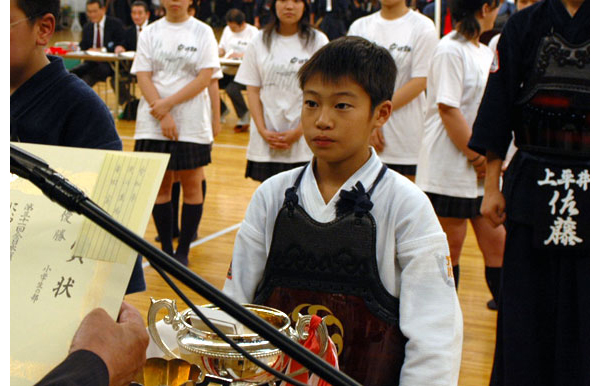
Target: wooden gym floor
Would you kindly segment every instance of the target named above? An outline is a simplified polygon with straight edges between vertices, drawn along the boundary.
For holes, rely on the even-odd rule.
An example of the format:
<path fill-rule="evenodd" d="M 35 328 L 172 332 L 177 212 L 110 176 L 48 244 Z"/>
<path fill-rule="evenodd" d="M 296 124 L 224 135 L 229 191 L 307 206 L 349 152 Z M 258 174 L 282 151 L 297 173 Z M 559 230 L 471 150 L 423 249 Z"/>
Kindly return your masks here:
<path fill-rule="evenodd" d="M 248 133 L 234 133 L 233 127 L 238 120 L 229 100 L 226 101 L 231 111 L 212 149 L 212 162 L 205 170 L 207 181 L 207 192 L 203 214 L 199 230 L 199 239 L 192 244 L 189 268 L 216 287 L 222 288 L 230 261 L 236 233 L 244 216 L 247 205 L 258 183 L 244 177 L 246 148 L 248 141 Z M 473 231 L 470 226 L 462 253 L 459 294 L 464 320 L 464 338 L 459 386 L 477 386 L 489 384 L 495 341 L 495 330 L 497 313 L 486 309 L 486 302 L 491 298 L 485 282 L 483 258 L 478 248 Z M 147 288 L 145 292 L 125 296 L 125 300 L 134 305 L 146 319 L 151 297 L 158 299 L 166 298 L 177 299 L 180 311 L 188 308 L 163 281 L 157 273 L 144 260 Z M 125 151 L 132 151 L 135 121 L 116 120 L 117 129 L 122 139 Z M 107 83 L 95 88 L 102 97 L 107 97 L 108 105 L 112 108 L 115 97 Z M 153 241 L 157 231 L 151 218 L 145 234 L 146 240 L 150 241 L 160 248 L 160 244 Z M 78 41 L 80 37 L 71 35 L 69 31 L 61 31 L 54 36 L 53 41 L 70 40 Z M 205 299 L 188 291 L 184 291 L 197 304 L 206 304 Z"/>

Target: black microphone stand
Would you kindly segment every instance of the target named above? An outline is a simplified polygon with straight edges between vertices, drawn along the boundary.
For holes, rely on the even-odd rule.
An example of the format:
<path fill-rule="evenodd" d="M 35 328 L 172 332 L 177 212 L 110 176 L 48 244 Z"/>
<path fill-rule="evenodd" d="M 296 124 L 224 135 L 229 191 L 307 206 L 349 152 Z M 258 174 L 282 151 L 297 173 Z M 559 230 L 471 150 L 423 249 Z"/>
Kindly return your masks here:
<path fill-rule="evenodd" d="M 43 160 L 11 144 L 11 172 L 29 180 L 39 188 L 49 198 L 69 210 L 85 216 L 114 236 L 145 257 L 154 265 L 164 270 L 193 290 L 211 302 L 283 351 L 292 358 L 332 385 L 339 386 L 349 385 L 354 386 L 361 385 L 349 377 L 334 368 L 317 356 L 281 333 L 271 325 L 233 300 L 189 269 L 118 222 L 91 200 L 78 188 L 61 175 L 48 166 Z"/>

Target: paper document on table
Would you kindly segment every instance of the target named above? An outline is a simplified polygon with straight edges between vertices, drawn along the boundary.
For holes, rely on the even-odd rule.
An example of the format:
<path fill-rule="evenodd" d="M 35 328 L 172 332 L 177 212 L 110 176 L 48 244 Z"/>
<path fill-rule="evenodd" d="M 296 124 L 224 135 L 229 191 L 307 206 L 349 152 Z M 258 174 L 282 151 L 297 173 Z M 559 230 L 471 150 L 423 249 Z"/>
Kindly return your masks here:
<path fill-rule="evenodd" d="M 101 57 L 115 57 L 115 54 L 110 52 L 106 52 L 91 50 L 87 50 L 86 52 L 85 50 L 85 54 L 92 56 Z"/>
<path fill-rule="evenodd" d="M 135 56 L 136 52 L 137 51 L 124 51 L 126 52 L 122 52 L 117 56 L 128 59 L 132 59 L 133 60 Z"/>
<path fill-rule="evenodd" d="M 13 176 L 11 183 L 10 212 L 10 266 L 11 284 L 10 305 L 11 385 L 33 385 L 66 357 L 74 333 L 82 320 L 89 311 L 102 306 L 111 316 L 116 317 L 136 259 L 137 253 L 106 232 L 76 213 L 71 213 L 49 199 L 36 187 L 25 179 Z M 135 153 L 14 143 L 19 147 L 43 159 L 55 170 L 81 189 L 98 205 L 138 235 L 143 235 L 168 161 L 168 154 Z"/>

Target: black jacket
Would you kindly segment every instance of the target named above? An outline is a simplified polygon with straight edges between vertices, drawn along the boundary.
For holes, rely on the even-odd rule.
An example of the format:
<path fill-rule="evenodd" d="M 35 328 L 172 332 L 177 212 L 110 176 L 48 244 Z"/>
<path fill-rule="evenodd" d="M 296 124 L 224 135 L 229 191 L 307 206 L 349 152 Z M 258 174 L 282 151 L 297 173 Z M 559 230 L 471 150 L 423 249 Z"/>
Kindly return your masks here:
<path fill-rule="evenodd" d="M 126 29 L 125 31 L 124 38 L 124 43 L 123 45 L 127 51 L 135 51 L 137 46 L 137 26 L 134 24 Z"/>
<path fill-rule="evenodd" d="M 34 386 L 78 386 L 82 385 L 91 386 L 109 386 L 109 376 L 107 366 L 100 357 L 94 353 L 86 350 L 80 350 L 72 353 Z"/>
<path fill-rule="evenodd" d="M 110 16 L 105 16 L 106 18 L 104 26 L 103 47 L 106 47 L 108 52 L 114 52 L 115 47 L 118 45 L 123 45 L 125 34 L 122 22 L 118 19 Z M 94 37 L 94 23 L 87 23 L 84 27 L 82 33 L 82 39 L 80 43 L 80 50 L 86 50 L 93 47 Z"/>

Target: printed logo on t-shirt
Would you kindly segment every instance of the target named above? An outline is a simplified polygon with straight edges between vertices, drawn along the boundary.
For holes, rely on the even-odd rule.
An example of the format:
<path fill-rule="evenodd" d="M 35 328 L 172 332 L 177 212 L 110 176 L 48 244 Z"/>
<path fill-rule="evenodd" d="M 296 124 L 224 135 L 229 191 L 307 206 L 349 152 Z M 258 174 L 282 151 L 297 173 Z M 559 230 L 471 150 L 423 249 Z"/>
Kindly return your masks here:
<path fill-rule="evenodd" d="M 307 62 L 308 60 L 308 58 L 304 59 L 300 59 L 296 57 L 293 57 L 290 61 L 291 64 L 297 64 L 295 63 L 302 64 L 303 64 Z"/>
<path fill-rule="evenodd" d="M 187 47 L 188 49 L 182 44 L 180 44 L 175 52 L 173 49 L 163 49 L 160 47 L 156 49 L 153 61 L 157 70 L 170 74 L 182 72 L 193 74 L 197 73 L 196 68 L 198 60 L 198 50 L 194 47 Z"/>
<path fill-rule="evenodd" d="M 401 46 L 396 43 L 392 43 L 388 49 L 388 50 L 391 53 L 395 51 L 402 52 L 410 52 L 412 51 L 412 47 L 405 45 Z"/>
<path fill-rule="evenodd" d="M 301 65 L 306 62 L 309 58 L 303 59 L 293 57 L 289 62 L 284 64 L 280 63 L 273 63 L 268 61 L 264 72 L 266 76 L 265 77 L 264 87 L 277 87 L 286 90 L 297 88 L 299 88 L 298 82 L 296 78 L 296 75 Z"/>
<path fill-rule="evenodd" d="M 399 71 L 403 71 L 403 63 L 411 63 L 406 60 L 408 56 L 412 51 L 412 47 L 408 45 L 401 45 L 396 43 L 392 43 L 388 48 L 389 53 L 393 58 L 396 64 L 396 66 Z"/>
<path fill-rule="evenodd" d="M 193 46 L 187 46 L 187 47 L 183 44 L 179 44 L 177 48 L 178 51 L 182 51 L 196 52 L 197 50 L 197 48 Z"/>

